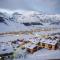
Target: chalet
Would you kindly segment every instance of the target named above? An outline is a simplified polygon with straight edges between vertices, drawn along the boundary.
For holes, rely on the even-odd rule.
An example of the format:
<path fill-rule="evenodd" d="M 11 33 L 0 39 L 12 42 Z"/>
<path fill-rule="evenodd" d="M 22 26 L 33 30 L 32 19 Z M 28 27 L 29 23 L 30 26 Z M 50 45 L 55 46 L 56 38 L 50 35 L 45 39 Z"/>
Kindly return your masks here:
<path fill-rule="evenodd" d="M 44 39 L 42 39 L 40 42 L 40 47 L 45 48 L 46 48 L 50 49 L 55 50 L 57 45 L 57 41 L 55 40 L 46 39 L 48 40 Z"/>
<path fill-rule="evenodd" d="M 37 45 L 33 44 L 29 45 L 26 46 L 28 52 L 33 53 L 36 51 L 37 51 Z"/>

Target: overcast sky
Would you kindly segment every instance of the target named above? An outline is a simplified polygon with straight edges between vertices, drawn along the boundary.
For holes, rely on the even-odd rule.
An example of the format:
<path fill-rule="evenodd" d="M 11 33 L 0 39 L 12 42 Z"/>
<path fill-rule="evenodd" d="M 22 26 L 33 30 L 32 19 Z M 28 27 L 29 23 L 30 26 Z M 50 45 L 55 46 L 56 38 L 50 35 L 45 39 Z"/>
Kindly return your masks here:
<path fill-rule="evenodd" d="M 11 9 L 16 10 L 21 9 L 25 10 L 29 10 L 42 11 L 46 13 L 60 13 L 60 0 L 0 0 L 0 8 L 7 9 Z"/>

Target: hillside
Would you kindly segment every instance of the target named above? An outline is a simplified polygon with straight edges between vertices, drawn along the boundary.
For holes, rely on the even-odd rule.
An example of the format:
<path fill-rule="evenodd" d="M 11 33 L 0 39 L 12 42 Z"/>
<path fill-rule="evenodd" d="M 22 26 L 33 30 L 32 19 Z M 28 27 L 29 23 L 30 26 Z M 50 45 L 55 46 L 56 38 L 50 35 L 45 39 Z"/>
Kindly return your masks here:
<path fill-rule="evenodd" d="M 51 13 L 50 15 L 39 12 L 33 11 L 15 11 L 12 13 L 4 12 L 0 12 L 0 32 L 4 32 L 13 31 L 22 31 L 34 29 L 41 28 L 41 27 L 44 28 L 60 28 L 60 27 L 57 26 L 60 26 L 60 15 L 58 14 L 52 15 Z"/>

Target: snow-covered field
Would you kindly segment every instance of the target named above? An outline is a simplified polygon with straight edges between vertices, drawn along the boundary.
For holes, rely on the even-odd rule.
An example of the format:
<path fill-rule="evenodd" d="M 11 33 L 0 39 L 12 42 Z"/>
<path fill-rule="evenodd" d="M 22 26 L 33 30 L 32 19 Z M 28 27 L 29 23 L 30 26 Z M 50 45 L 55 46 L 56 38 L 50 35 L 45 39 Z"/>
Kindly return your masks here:
<path fill-rule="evenodd" d="M 41 60 L 39 59 L 43 60 L 54 59 L 60 59 L 60 50 L 59 49 L 55 50 L 49 50 L 44 48 L 42 49 L 41 49 L 37 51 L 32 54 L 28 54 L 28 52 L 25 57 L 14 59 L 15 60 L 34 60 L 32 59 L 37 60 Z M 1 35 L 0 38 L 0 42 L 4 42 L 13 41 L 18 39 L 22 39 L 23 37 L 27 39 L 28 39 L 28 35 L 25 36 L 25 34 L 23 35 L 18 36 L 20 35 Z M 19 53 L 20 51 L 16 52 Z M 31 35 L 30 37 L 32 37 Z M 21 53 L 22 53 L 23 52 L 21 52 Z"/>
<path fill-rule="evenodd" d="M 50 50 L 44 49 L 40 49 L 40 50 L 32 54 L 27 54 L 25 58 L 15 59 L 13 60 L 42 60 L 55 59 L 60 59 L 60 50 Z"/>
<path fill-rule="evenodd" d="M 40 59 L 60 59 L 60 50 L 47 50 L 47 49 L 41 49 L 33 54 L 29 54 L 28 57 L 26 58 L 27 60 L 29 59 L 30 60 L 34 59 L 34 60 L 40 60 Z M 27 59 L 27 58 L 29 58 Z"/>

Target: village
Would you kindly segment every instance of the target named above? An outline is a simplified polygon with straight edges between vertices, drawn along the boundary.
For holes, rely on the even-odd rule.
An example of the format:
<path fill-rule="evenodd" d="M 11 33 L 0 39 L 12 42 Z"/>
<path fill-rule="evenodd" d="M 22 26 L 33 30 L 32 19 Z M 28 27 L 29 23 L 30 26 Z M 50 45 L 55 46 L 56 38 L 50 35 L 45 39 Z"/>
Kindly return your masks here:
<path fill-rule="evenodd" d="M 0 60 L 60 60 L 60 0 L 0 0 Z"/>
<path fill-rule="evenodd" d="M 50 51 L 53 50 L 60 50 L 60 34 L 58 33 L 45 34 L 46 32 L 42 34 L 40 33 L 42 32 L 31 32 L 33 33 L 29 32 L 31 33 L 26 33 L 16 34 L 12 34 L 0 35 L 5 38 L 1 38 L 0 36 L 0 39 L 2 39 L 0 42 L 0 60 L 4 59 L 2 60 L 8 60 L 8 59 L 12 60 L 15 59 L 19 59 L 24 58 L 25 60 L 26 56 L 27 55 L 32 54 L 32 55 L 37 52 L 43 49 L 46 49 Z"/>

